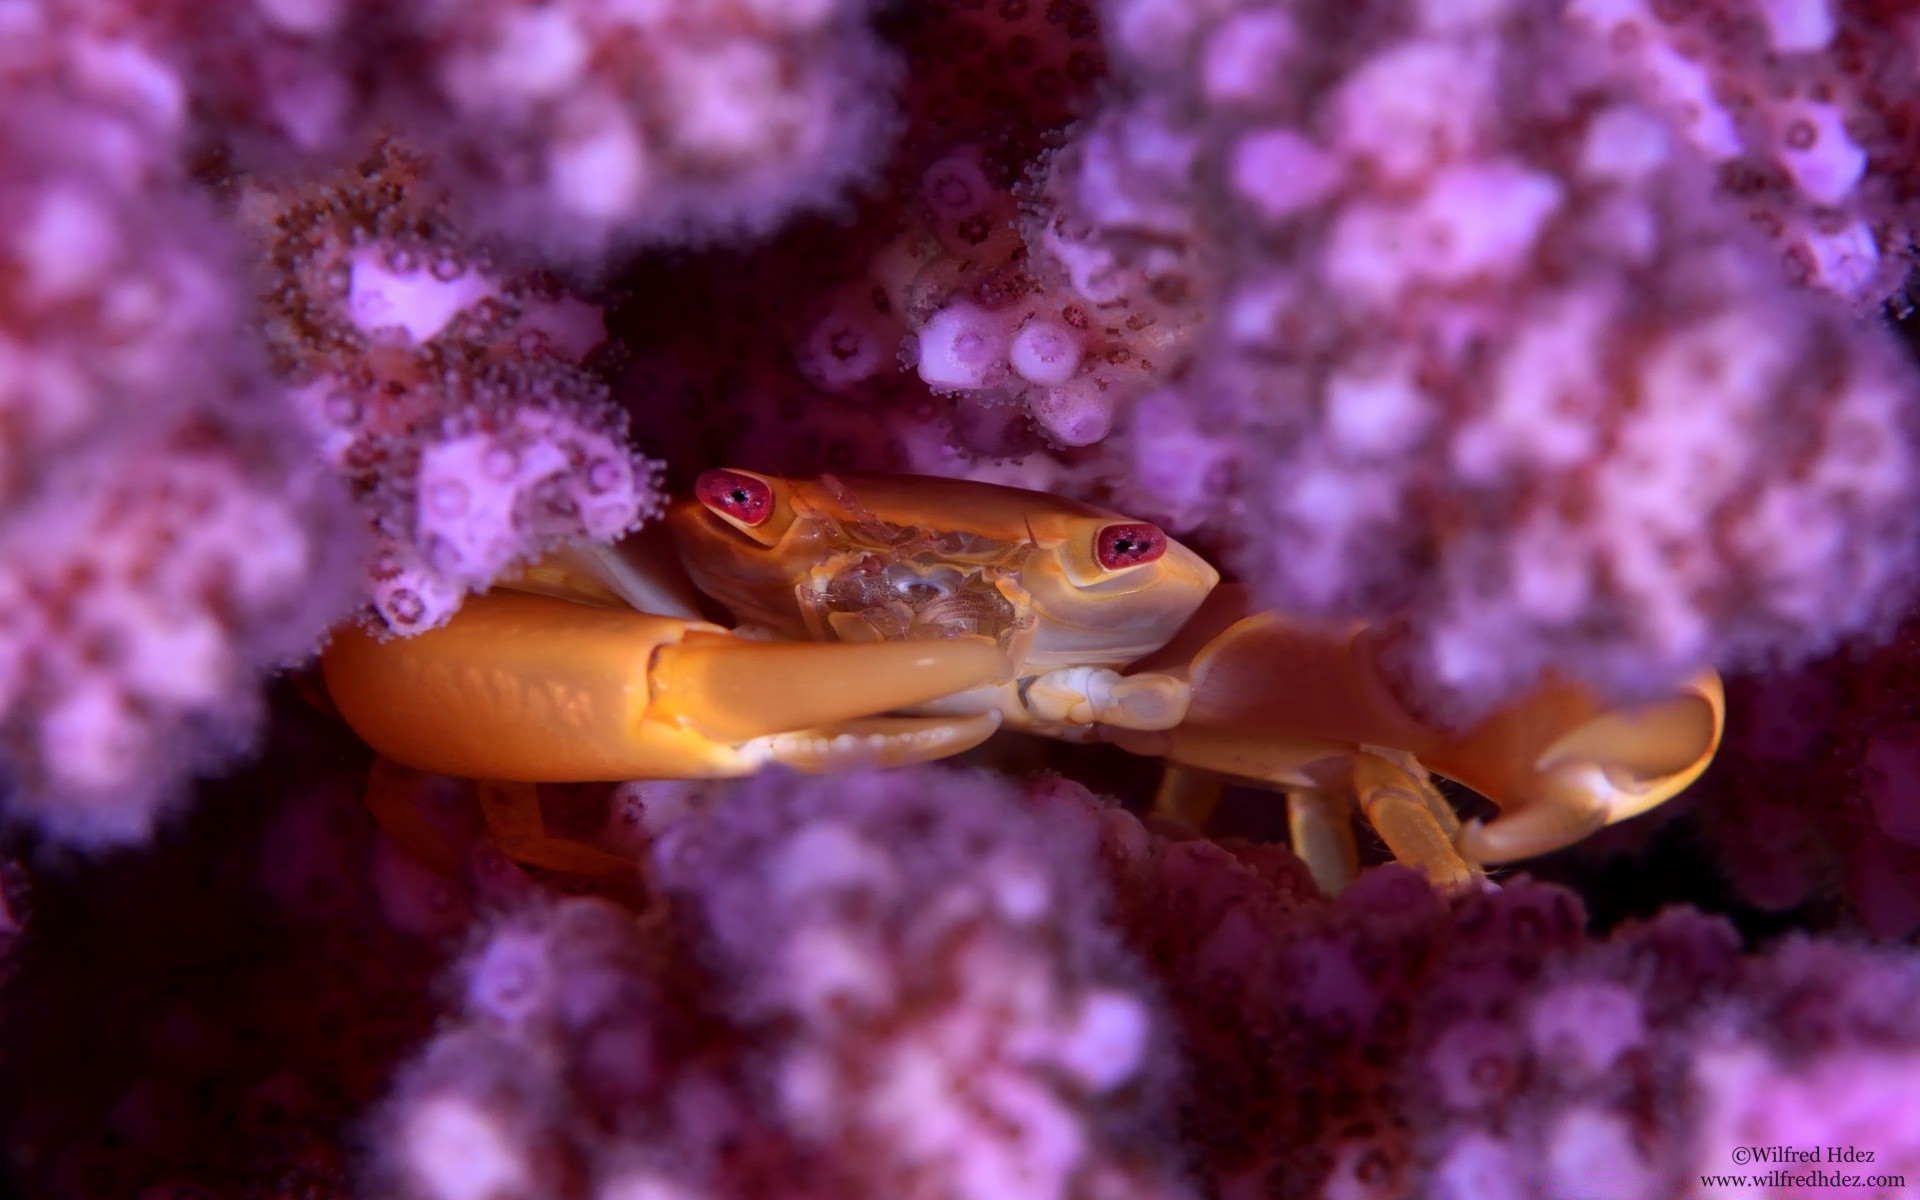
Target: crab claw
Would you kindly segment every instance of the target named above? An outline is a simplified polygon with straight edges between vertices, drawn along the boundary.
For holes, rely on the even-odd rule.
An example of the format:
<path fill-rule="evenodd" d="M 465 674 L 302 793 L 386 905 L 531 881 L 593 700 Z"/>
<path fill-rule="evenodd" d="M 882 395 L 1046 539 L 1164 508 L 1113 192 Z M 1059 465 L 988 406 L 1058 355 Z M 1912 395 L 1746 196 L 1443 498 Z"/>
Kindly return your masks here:
<path fill-rule="evenodd" d="M 757 741 L 751 749 L 766 754 L 771 760 L 801 771 L 820 772 L 869 766 L 892 767 L 934 760 L 960 753 L 983 742 L 999 728 L 1002 714 L 994 710 L 974 715 L 953 717 L 871 717 L 809 730 L 771 735 Z"/>
<path fill-rule="evenodd" d="M 1648 811 L 1681 792 L 1703 773 L 1718 749 L 1725 721 L 1724 691 L 1717 674 L 1706 672 L 1685 684 L 1675 696 L 1627 708 L 1607 709 L 1586 689 L 1559 680 L 1544 684 L 1479 727 L 1422 755 L 1424 764 L 1487 795 L 1503 809 L 1495 820 L 1465 822 L 1454 840 L 1463 856 L 1480 863 L 1498 863 L 1543 854 L 1565 847 L 1606 826 Z"/>
<path fill-rule="evenodd" d="M 756 642 L 702 622 L 576 603 L 546 595 L 498 592 L 469 599 L 450 624 L 411 638 L 380 642 L 355 629 L 339 631 L 321 659 L 326 685 L 342 715 L 366 742 L 386 757 L 419 770 L 485 779 L 559 782 L 742 775 L 775 761 L 823 770 L 854 761 L 896 764 L 953 754 L 989 736 L 996 723 L 976 717 L 883 719 L 876 715 L 1011 678 L 1005 654 L 983 639 L 828 645 Z"/>
<path fill-rule="evenodd" d="M 1406 711 L 1377 661 L 1375 643 L 1362 623 L 1294 621 L 1258 611 L 1243 588 L 1223 584 L 1168 646 L 1128 668 L 1191 682 L 1185 723 L 1165 732 L 1106 730 L 1102 736 L 1138 753 L 1157 754 L 1182 767 L 1266 784 L 1287 793 L 1293 817 L 1325 812 L 1324 791 L 1351 790 L 1400 858 L 1412 856 L 1436 878 L 1459 878 L 1461 865 L 1505 862 L 1558 850 L 1603 827 L 1647 811 L 1682 791 L 1704 771 L 1718 749 L 1726 715 L 1722 683 L 1708 670 L 1665 698 L 1632 707 L 1610 707 L 1593 691 L 1567 680 L 1549 679 L 1461 735 L 1434 729 Z M 1438 793 L 1420 787 L 1425 768 L 1477 790 L 1502 810 L 1493 821 L 1455 824 Z M 1419 804 L 1394 802 L 1402 792 L 1421 799 L 1434 827 L 1428 830 Z M 1393 767 L 1402 786 L 1383 782 L 1382 763 Z M 1380 823 L 1383 813 L 1405 837 L 1398 840 Z"/>
<path fill-rule="evenodd" d="M 1003 652 L 985 638 L 849 643 L 759 642 L 695 628 L 676 644 L 662 645 L 655 651 L 650 676 L 653 707 L 648 716 L 696 728 L 711 737 L 731 742 L 845 721 L 924 703 L 977 685 L 1011 678 L 1012 666 Z"/>

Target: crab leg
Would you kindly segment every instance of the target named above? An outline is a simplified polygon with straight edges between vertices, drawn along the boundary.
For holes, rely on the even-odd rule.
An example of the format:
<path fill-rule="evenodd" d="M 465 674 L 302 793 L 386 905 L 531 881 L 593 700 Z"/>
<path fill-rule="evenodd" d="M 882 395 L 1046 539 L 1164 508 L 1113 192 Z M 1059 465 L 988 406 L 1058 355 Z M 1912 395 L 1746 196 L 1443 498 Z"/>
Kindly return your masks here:
<path fill-rule="evenodd" d="M 1358 872 L 1358 853 L 1352 826 L 1352 801 L 1344 791 L 1327 788 L 1296 787 L 1285 789 L 1290 839 L 1296 855 L 1304 861 L 1320 889 L 1329 895 L 1336 895 L 1348 885 Z"/>
<path fill-rule="evenodd" d="M 1157 815 L 1181 822 L 1197 830 L 1203 829 L 1216 807 L 1224 785 L 1223 779 L 1218 774 L 1169 763 L 1164 769 L 1153 803 L 1153 811 Z"/>
<path fill-rule="evenodd" d="M 1353 761 L 1353 791 L 1363 813 L 1398 861 L 1423 872 L 1435 886 L 1457 886 L 1476 878 L 1478 873 L 1454 847 L 1452 834 L 1459 826 L 1449 809 L 1446 821 L 1439 818 L 1428 794 L 1433 791 L 1417 764 L 1410 769 L 1374 752 L 1362 752 Z"/>
<path fill-rule="evenodd" d="M 365 791 L 365 803 L 376 824 L 397 845 L 416 860 L 445 875 L 457 876 L 463 868 L 462 856 L 422 814 L 415 801 L 425 782 L 424 773 L 411 770 L 383 757 L 376 757 L 371 768 Z"/>
<path fill-rule="evenodd" d="M 1724 699 L 1718 677 L 1708 671 L 1656 703 L 1613 708 L 1588 689 L 1564 680 L 1548 680 L 1462 734 L 1447 734 L 1422 724 L 1399 704 L 1374 658 L 1363 624 L 1290 622 L 1254 610 L 1242 589 L 1221 586 L 1168 647 L 1129 668 L 1186 683 L 1192 690 L 1185 723 L 1169 731 L 1103 730 L 1101 736 L 1135 752 L 1165 756 L 1168 762 L 1266 784 L 1289 794 L 1296 847 L 1315 862 L 1316 875 L 1339 879 L 1341 850 L 1329 841 L 1334 821 L 1312 789 L 1349 789 L 1396 856 L 1440 879 L 1467 879 L 1474 866 L 1547 853 L 1666 801 L 1698 777 L 1716 752 L 1724 722 Z M 1502 809 L 1495 821 L 1462 825 L 1426 777 L 1427 768 L 1475 789 Z"/>
<path fill-rule="evenodd" d="M 515 863 L 578 875 L 606 877 L 632 873 L 636 865 L 633 861 L 594 846 L 548 835 L 536 784 L 484 779 L 478 783 L 481 813 L 501 852 Z"/>
<path fill-rule="evenodd" d="M 972 639 L 841 645 L 753 642 L 705 623 L 569 602 L 552 596 L 498 592 L 472 598 L 449 625 L 405 640 L 378 642 L 356 630 L 340 630 L 321 660 L 327 687 L 341 713 L 360 736 L 383 755 L 416 769 L 483 779 L 556 782 L 741 775 L 774 761 L 819 770 L 859 761 L 890 765 L 950 755 L 982 741 L 998 725 L 992 714 L 947 718 L 875 718 L 867 717 L 1007 678 L 1010 664 L 992 644 Z"/>
<path fill-rule="evenodd" d="M 1545 853 L 1568 846 L 1603 827 L 1645 812 L 1678 794 L 1705 770 L 1718 748 L 1725 720 L 1724 690 L 1717 675 L 1706 671 L 1663 700 L 1620 709 L 1606 708 L 1589 691 L 1563 681 L 1548 682 L 1463 735 L 1427 749 L 1420 757 L 1427 766 L 1488 796 L 1503 810 L 1492 822 L 1468 822 L 1454 839 L 1464 855 L 1477 862 L 1498 863 Z"/>

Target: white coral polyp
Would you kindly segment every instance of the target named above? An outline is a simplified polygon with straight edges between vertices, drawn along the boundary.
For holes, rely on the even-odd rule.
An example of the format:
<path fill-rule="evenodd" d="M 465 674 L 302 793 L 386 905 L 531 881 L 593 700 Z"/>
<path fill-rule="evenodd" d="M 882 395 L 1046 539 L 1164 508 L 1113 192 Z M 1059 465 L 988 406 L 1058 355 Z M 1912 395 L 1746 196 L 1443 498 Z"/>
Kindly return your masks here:
<path fill-rule="evenodd" d="M 1547 223 L 1564 202 L 1564 190 L 1555 178 L 1512 161 L 1497 159 L 1489 162 L 1455 166 L 1437 174 L 1416 218 L 1419 242 L 1427 251 L 1419 273 L 1445 283 L 1458 283 L 1477 276 L 1513 275 L 1523 271 Z"/>
<path fill-rule="evenodd" d="M 1229 171 L 1237 192 L 1264 219 L 1273 223 L 1282 221 L 1329 198 L 1342 181 L 1343 166 L 1337 158 L 1294 130 L 1284 128 L 1252 132 L 1241 139 L 1234 149 Z"/>
<path fill-rule="evenodd" d="M 1031 403 L 1032 414 L 1039 425 L 1054 442 L 1067 447 L 1095 445 L 1104 440 L 1112 430 L 1114 415 L 1112 400 L 1106 388 L 1095 377 L 1083 376 L 1062 386 L 1048 389 Z"/>
<path fill-rule="evenodd" d="M 14 232 L 11 249 L 26 272 L 25 285 L 34 299 L 47 302 L 69 300 L 85 290 L 103 284 L 103 276 L 122 256 L 121 232 L 113 217 L 95 195 L 73 183 L 48 188 L 23 226 Z"/>
<path fill-rule="evenodd" d="M 765 47 L 750 41 L 737 41 L 710 49 L 688 49 L 668 59 L 664 93 L 668 98 L 673 141 L 678 149 L 694 156 L 719 161 L 742 161 L 778 153 L 777 141 L 788 124 L 801 124 L 799 110 L 814 98 L 787 90 L 782 79 L 782 63 Z"/>
<path fill-rule="evenodd" d="M 625 116 L 610 112 L 599 115 L 584 131 L 557 139 L 548 153 L 549 193 L 556 206 L 568 213 L 597 222 L 615 222 L 641 207 L 648 193 L 652 172 L 648 151 L 638 131 Z"/>
<path fill-rule="evenodd" d="M 935 389 L 973 389 L 985 385 L 1006 367 L 1008 343 L 1000 321 L 992 314 L 970 303 L 956 300 L 935 314 L 919 331 L 919 376 Z"/>
<path fill-rule="evenodd" d="M 524 1148 L 515 1144 L 501 1124 L 483 1109 L 463 1097 L 447 1095 L 421 1101 L 409 1112 L 399 1138 L 412 1183 L 431 1200 L 513 1200 L 543 1193 Z"/>
<path fill-rule="evenodd" d="M 415 344 L 425 343 L 442 333 L 456 316 L 500 295 L 494 282 L 472 268 L 462 268 L 449 279 L 424 264 L 397 269 L 390 249 L 372 245 L 357 249 L 350 258 L 350 274 L 346 309 L 348 317 L 360 331 L 370 334 L 398 328 Z"/>
<path fill-rule="evenodd" d="M 1058 322 L 1037 318 L 1025 322 L 1015 334 L 1009 352 L 1010 363 L 1015 371 L 1029 382 L 1046 385 L 1061 384 L 1072 378 L 1079 366 L 1081 357 L 1080 340 L 1071 329 Z"/>
<path fill-rule="evenodd" d="M 1810 266 L 1809 273 L 1810 281 L 1840 296 L 1852 297 L 1868 295 L 1870 287 L 1884 275 L 1883 265 L 1886 261 L 1873 231 L 1864 220 L 1855 219 L 1835 232 L 1827 232 L 1816 227 L 1802 230 L 1797 237 L 1797 245 L 1805 254 Z"/>
<path fill-rule="evenodd" d="M 1836 32 L 1836 24 L 1829 0 L 1756 0 L 1757 5 L 1766 19 L 1774 48 L 1784 53 L 1804 53 L 1822 50 L 1830 44 Z"/>
<path fill-rule="evenodd" d="M 1352 205 L 1339 218 L 1328 251 L 1327 271 L 1336 285 L 1353 298 L 1377 307 L 1389 307 L 1421 284 L 1457 285 L 1482 276 L 1508 276 L 1523 272 L 1545 225 L 1563 203 L 1563 191 L 1554 179 L 1511 162 L 1497 161 L 1452 167 L 1435 175 L 1420 200 L 1408 207 L 1367 202 Z"/>
<path fill-rule="evenodd" d="M 1419 41 L 1402 46 L 1365 62 L 1340 88 L 1335 102 L 1341 148 L 1367 162 L 1385 180 L 1399 185 L 1413 182 L 1461 154 L 1477 140 L 1489 99 L 1490 57 L 1485 48 L 1466 42 Z"/>
<path fill-rule="evenodd" d="M 1211 102 L 1222 105 L 1239 104 L 1257 108 L 1268 102 L 1302 40 L 1292 16 L 1279 10 L 1256 10 L 1237 14 L 1215 27 L 1208 36 L 1203 53 L 1201 72 L 1204 91 Z"/>
<path fill-rule="evenodd" d="M 535 487 L 566 472 L 569 463 L 556 445 L 542 441 L 516 445 L 491 434 L 478 433 L 433 444 L 422 452 L 418 487 L 422 498 L 418 519 L 418 534 L 434 570 L 457 579 L 484 583 L 528 549 L 515 514 Z"/>
<path fill-rule="evenodd" d="M 1618 105 L 1598 114 L 1589 125 L 1583 142 L 1580 163 L 1582 173 L 1594 178 L 1629 182 L 1643 178 L 1666 163 L 1671 150 L 1672 138 L 1667 125 L 1654 114 L 1636 105 Z"/>
<path fill-rule="evenodd" d="M 150 755 L 151 732 L 135 711 L 126 693 L 107 678 L 97 678 L 74 689 L 40 718 L 41 754 L 48 764 L 53 785 L 71 794 L 99 796 L 140 783 L 138 777 Z M 119 827 L 120 819 L 101 807 L 89 813 L 64 814 L 63 823 L 79 820 L 110 840 L 130 840 L 145 831 Z M 111 822 L 105 828 L 95 825 L 100 821 Z"/>
<path fill-rule="evenodd" d="M 804 1019 L 832 1023 L 848 1015 L 858 1016 L 883 1012 L 896 1001 L 898 982 L 883 950 L 823 921 L 798 930 L 787 949 L 783 968 L 788 978 L 788 991 L 795 1013 Z"/>
<path fill-rule="evenodd" d="M 1845 113 L 1836 105 L 1805 102 L 1783 105 L 1774 118 L 1778 130 L 1779 156 L 1801 191 L 1820 205 L 1841 205 L 1865 176 L 1869 156 L 1844 128 Z"/>
<path fill-rule="evenodd" d="M 1152 1031 L 1150 1013 L 1137 997 L 1115 990 L 1092 992 L 1084 998 L 1053 1058 L 1086 1087 L 1096 1092 L 1108 1092 L 1122 1085 L 1137 1074 L 1144 1061 Z"/>
<path fill-rule="evenodd" d="M 529 99 L 546 99 L 558 96 L 577 84 L 588 63 L 593 46 L 577 15 L 561 7 L 514 10 L 504 18 L 496 53 L 481 59 L 474 88 L 463 89 L 466 102 L 486 104 L 489 90 L 505 91 Z"/>
<path fill-rule="evenodd" d="M 1327 394 L 1329 429 L 1344 450 L 1358 455 L 1387 456 L 1406 450 L 1421 438 L 1431 422 L 1432 399 L 1420 389 L 1411 373 L 1403 366 L 1374 373 L 1339 374 L 1328 381 Z"/>

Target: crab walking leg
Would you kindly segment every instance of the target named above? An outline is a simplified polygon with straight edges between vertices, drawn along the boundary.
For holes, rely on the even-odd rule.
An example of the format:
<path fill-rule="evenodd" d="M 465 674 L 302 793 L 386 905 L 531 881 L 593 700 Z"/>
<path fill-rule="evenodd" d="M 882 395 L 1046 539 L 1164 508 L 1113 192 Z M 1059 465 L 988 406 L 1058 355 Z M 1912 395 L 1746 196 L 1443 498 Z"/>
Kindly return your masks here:
<path fill-rule="evenodd" d="M 1398 768 L 1418 791 L 1434 821 L 1450 840 L 1456 839 L 1462 827 L 1458 814 L 1432 781 L 1432 777 L 1420 761 L 1408 752 L 1384 746 L 1367 745 L 1360 748 L 1367 754 L 1392 764 Z"/>
<path fill-rule="evenodd" d="M 1285 789 L 1290 840 L 1295 854 L 1303 860 L 1320 889 L 1328 895 L 1338 895 L 1358 874 L 1358 854 L 1352 824 L 1352 799 L 1345 791 L 1326 788 L 1293 787 Z"/>
<path fill-rule="evenodd" d="M 478 783 L 481 814 L 504 855 L 519 864 L 586 876 L 609 877 L 633 873 L 636 862 L 588 844 L 554 837 L 547 833 L 536 784 L 483 779 Z"/>
<path fill-rule="evenodd" d="M 1204 829 L 1218 802 L 1225 783 L 1219 775 L 1169 762 L 1165 767 L 1153 803 L 1152 811 L 1157 816 L 1180 822 L 1196 830 Z"/>
<path fill-rule="evenodd" d="M 1376 754 L 1362 752 L 1352 763 L 1354 792 L 1364 815 L 1399 862 L 1423 872 L 1435 886 L 1446 887 L 1467 884 L 1479 874 L 1455 849 L 1451 831 L 1437 819 L 1425 793 L 1430 785 L 1416 774 Z"/>
<path fill-rule="evenodd" d="M 602 878 L 629 873 L 636 868 L 632 861 L 588 845 L 547 835 L 536 785 L 495 781 L 479 781 L 480 813 L 503 853 L 516 863 Z M 379 756 L 372 765 L 365 793 L 367 806 L 379 827 L 395 844 L 418 861 L 448 876 L 459 876 L 464 868 L 463 858 L 422 815 L 415 802 L 428 776 Z"/>
<path fill-rule="evenodd" d="M 377 825 L 393 842 L 414 859 L 445 875 L 459 876 L 463 869 L 462 857 L 422 814 L 416 802 L 426 783 L 426 776 L 383 757 L 377 757 L 371 767 L 365 791 L 365 802 Z"/>
<path fill-rule="evenodd" d="M 1186 722 L 1169 731 L 1102 730 L 1101 736 L 1128 749 L 1278 788 L 1339 787 L 1353 778 L 1366 816 L 1392 823 L 1380 833 L 1400 855 L 1405 844 L 1421 867 L 1457 875 L 1450 856 L 1427 848 L 1437 829 L 1467 863 L 1498 863 L 1554 851 L 1608 825 L 1645 812 L 1679 793 L 1703 772 L 1716 753 L 1725 721 L 1720 679 L 1709 670 L 1657 702 L 1620 708 L 1567 680 L 1548 679 L 1460 735 L 1423 725 L 1400 705 L 1375 659 L 1373 638 L 1361 623 L 1298 622 L 1255 611 L 1243 589 L 1223 584 L 1167 646 L 1128 668 L 1191 683 Z M 1496 820 L 1463 824 L 1428 779 L 1428 770 L 1474 788 L 1502 810 Z M 1359 786 L 1362 773 L 1377 790 Z"/>
<path fill-rule="evenodd" d="M 716 626 L 522 593 L 497 592 L 471 598 L 449 625 L 410 638 L 379 643 L 357 630 L 340 630 L 321 659 L 327 687 L 345 720 L 378 752 L 415 770 L 526 783 L 745 775 L 775 760 L 825 769 L 850 756 L 887 765 L 955 754 L 989 735 L 997 722 L 984 718 L 856 720 L 1007 678 L 1010 668 L 1002 652 L 984 640 L 960 639 L 855 645 L 764 643 L 737 638 Z"/>

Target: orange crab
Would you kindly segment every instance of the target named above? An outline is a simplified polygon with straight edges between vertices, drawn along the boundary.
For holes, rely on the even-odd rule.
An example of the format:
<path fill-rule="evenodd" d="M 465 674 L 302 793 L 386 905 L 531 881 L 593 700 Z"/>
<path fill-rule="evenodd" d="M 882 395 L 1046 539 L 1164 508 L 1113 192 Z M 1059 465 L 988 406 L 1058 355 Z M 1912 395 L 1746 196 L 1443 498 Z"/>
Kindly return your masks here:
<path fill-rule="evenodd" d="M 1168 762 L 1159 804 L 1172 815 L 1201 816 L 1220 780 L 1250 781 L 1285 793 L 1295 847 L 1329 891 L 1355 872 L 1354 803 L 1395 855 L 1444 885 L 1474 878 L 1480 866 L 1545 853 L 1661 803 L 1694 781 L 1718 749 L 1725 711 L 1720 682 L 1710 671 L 1656 703 L 1618 710 L 1571 681 L 1549 680 L 1465 732 L 1437 731 L 1409 715 L 1383 677 L 1364 623 L 1292 621 L 1253 609 L 1245 592 L 1153 525 L 1059 497 L 979 483 L 905 476 L 782 478 L 741 470 L 708 471 L 666 520 L 686 579 L 735 616 L 733 630 L 701 619 L 698 601 L 637 544 L 571 550 L 534 566 L 507 586 L 470 600 L 449 626 L 396 642 L 343 631 L 322 658 L 326 684 L 343 716 L 383 756 L 415 769 L 494 781 L 492 819 L 516 858 L 585 870 L 592 855 L 543 836 L 532 782 L 738 776 L 775 762 L 805 770 L 925 761 L 969 749 L 1003 727 L 1072 740 L 1102 740 Z M 1429 769 L 1478 791 L 1502 810 L 1494 821 L 1462 823 L 1428 778 Z"/>

